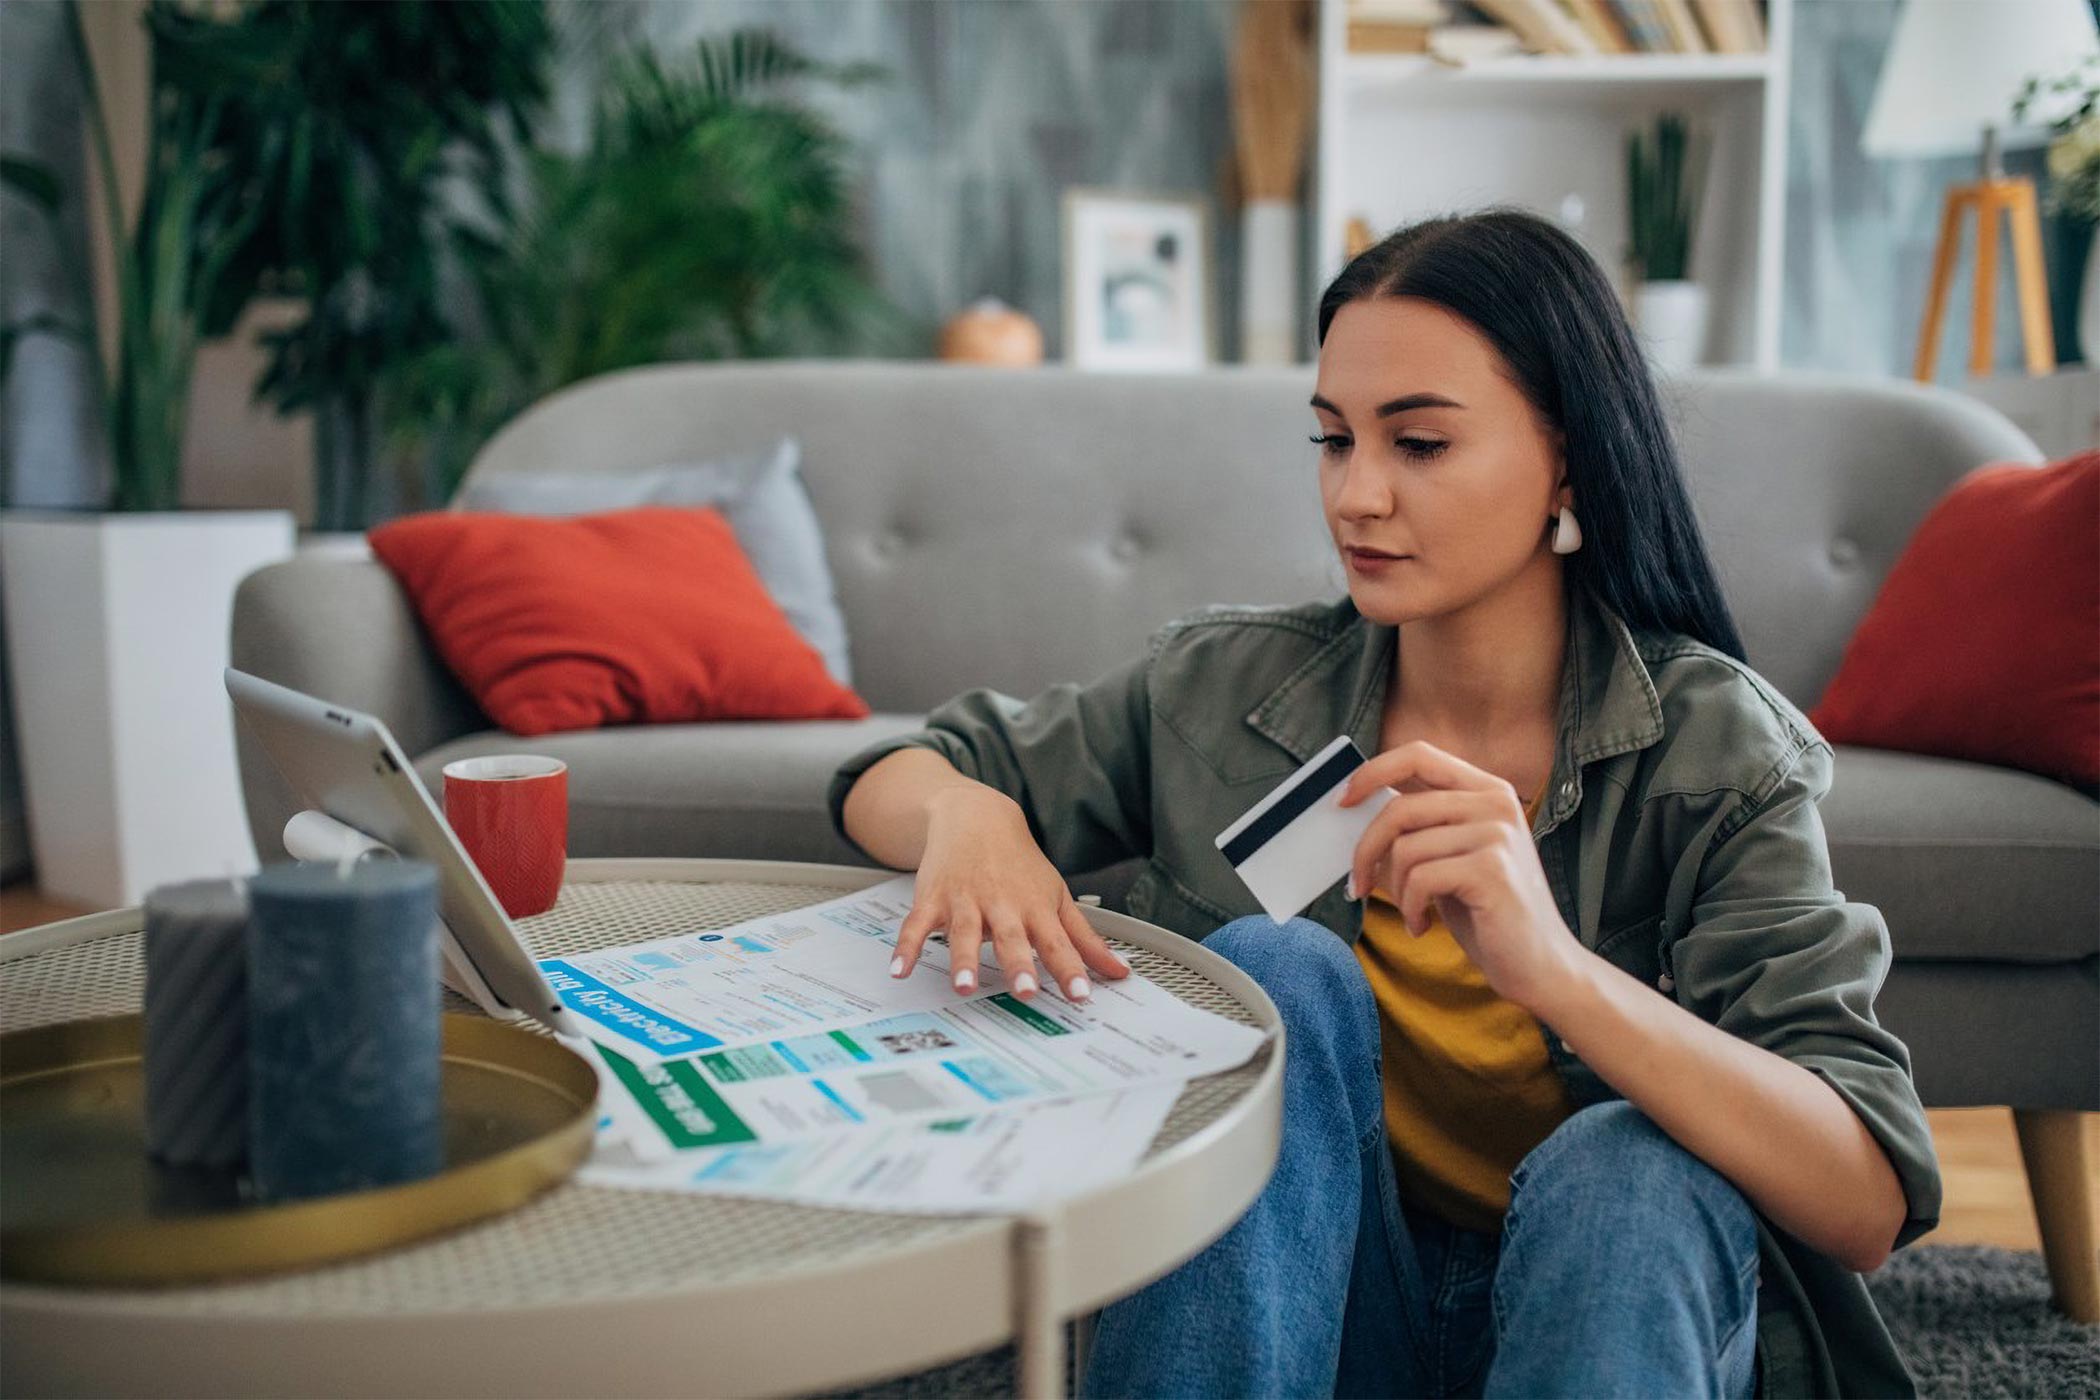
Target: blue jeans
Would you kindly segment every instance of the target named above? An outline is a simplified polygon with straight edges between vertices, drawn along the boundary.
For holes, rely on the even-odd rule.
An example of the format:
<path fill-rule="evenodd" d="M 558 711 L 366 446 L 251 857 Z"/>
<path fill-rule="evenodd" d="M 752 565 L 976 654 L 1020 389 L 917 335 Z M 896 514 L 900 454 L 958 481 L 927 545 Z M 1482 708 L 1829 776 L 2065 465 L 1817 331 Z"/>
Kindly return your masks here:
<path fill-rule="evenodd" d="M 1374 997 L 1349 944 L 1317 923 L 1252 916 L 1228 923 L 1204 941 L 1263 985 L 1286 1025 L 1282 1146 L 1272 1177 L 1245 1214 L 1220 1238 L 1162 1278 L 1100 1310 L 1081 1392 L 1088 1396 L 1754 1396 L 1758 1248 L 1753 1207 L 1727 1179 L 1678 1144 L 1630 1101 L 1617 1098 L 1579 1108 L 1521 1160 L 1511 1176 L 1512 1200 L 1498 1233 L 1459 1228 L 1399 1198 L 1383 1113 L 1379 1022 Z"/>

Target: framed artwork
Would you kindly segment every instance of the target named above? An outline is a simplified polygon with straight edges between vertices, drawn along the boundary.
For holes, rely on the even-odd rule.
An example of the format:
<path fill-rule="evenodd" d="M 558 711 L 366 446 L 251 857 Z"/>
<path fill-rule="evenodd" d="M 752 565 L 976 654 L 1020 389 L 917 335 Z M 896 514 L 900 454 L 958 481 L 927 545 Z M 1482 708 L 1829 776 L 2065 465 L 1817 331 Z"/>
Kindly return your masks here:
<path fill-rule="evenodd" d="M 1190 370 L 1215 361 L 1215 330 L 1209 302 L 1210 273 L 1207 201 L 1200 197 L 1148 196 L 1088 188 L 1071 188 L 1063 196 L 1064 358 L 1078 368 L 1105 370 Z"/>

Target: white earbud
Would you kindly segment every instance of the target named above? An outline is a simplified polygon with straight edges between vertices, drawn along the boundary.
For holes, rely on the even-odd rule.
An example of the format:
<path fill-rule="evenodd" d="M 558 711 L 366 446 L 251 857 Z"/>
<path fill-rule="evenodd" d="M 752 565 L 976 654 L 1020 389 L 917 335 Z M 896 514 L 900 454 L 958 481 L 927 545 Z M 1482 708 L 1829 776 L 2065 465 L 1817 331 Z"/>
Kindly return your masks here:
<path fill-rule="evenodd" d="M 1559 511 L 1550 546 L 1553 552 L 1565 555 L 1576 551 L 1582 545 L 1582 535 L 1579 525 L 1570 509 L 1564 506 Z"/>

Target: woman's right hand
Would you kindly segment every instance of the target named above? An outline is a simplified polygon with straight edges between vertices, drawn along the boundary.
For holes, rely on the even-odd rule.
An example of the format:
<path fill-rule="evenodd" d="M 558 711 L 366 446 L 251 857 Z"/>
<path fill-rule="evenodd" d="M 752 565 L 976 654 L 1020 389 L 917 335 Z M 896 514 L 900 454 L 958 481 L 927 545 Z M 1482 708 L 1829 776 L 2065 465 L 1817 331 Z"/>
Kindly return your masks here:
<path fill-rule="evenodd" d="M 917 868 L 913 906 L 901 927 L 890 975 L 909 976 L 930 933 L 946 928 L 951 978 L 958 995 L 976 991 L 982 942 L 989 937 L 1013 994 L 1025 1000 L 1037 994 L 1036 955 L 1069 1001 L 1084 1002 L 1090 994 L 1087 970 L 1114 980 L 1128 975 L 1129 967 L 1087 923 L 1065 881 L 1034 840 L 1021 807 L 1001 791 L 976 783 L 944 789 L 929 798 L 925 850 Z"/>

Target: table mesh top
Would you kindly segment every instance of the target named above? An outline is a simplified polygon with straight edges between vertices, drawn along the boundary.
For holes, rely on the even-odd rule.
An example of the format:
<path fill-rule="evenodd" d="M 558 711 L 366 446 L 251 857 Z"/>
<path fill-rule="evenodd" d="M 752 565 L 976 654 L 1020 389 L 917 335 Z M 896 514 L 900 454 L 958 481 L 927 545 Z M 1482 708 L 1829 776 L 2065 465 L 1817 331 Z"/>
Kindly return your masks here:
<path fill-rule="evenodd" d="M 846 1258 L 1001 1228 L 994 1217 L 883 1214 L 732 1197 L 590 1186 L 571 1180 L 508 1215 L 363 1259 L 271 1278 L 169 1289 L 92 1289 L 93 1296 L 160 1314 L 227 1314 L 289 1316 L 423 1314 L 619 1299 L 677 1287 L 726 1284 L 834 1265 Z M 713 881 L 634 880 L 570 883 L 552 911 L 519 922 L 520 933 L 535 956 L 557 956 L 722 926 L 835 898 L 843 892 L 833 885 Z M 134 929 L 9 960 L 0 966 L 0 1032 L 140 1010 L 143 983 L 142 936 Z M 1274 1042 L 1236 1069 L 1190 1082 L 1146 1154 L 1154 1156 L 1221 1117 L 1258 1080 Z M 1131 966 L 1196 1005 L 1249 1025 L 1259 1024 L 1247 1007 L 1193 968 L 1111 938 Z M 471 1004 L 447 991 L 446 1010 L 474 1011 Z"/>

